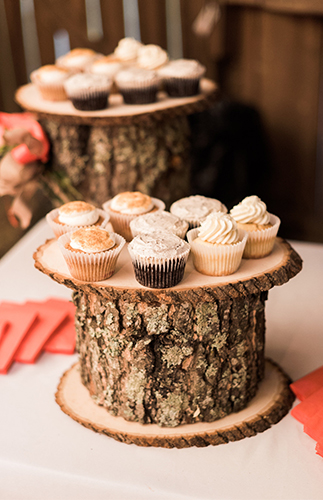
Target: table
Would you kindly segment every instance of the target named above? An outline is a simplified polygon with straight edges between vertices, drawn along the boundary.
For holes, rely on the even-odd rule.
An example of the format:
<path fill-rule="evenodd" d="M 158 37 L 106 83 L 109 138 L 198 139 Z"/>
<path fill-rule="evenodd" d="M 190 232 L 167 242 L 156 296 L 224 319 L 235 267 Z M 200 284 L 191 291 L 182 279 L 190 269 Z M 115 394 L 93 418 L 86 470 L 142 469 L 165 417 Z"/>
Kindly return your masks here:
<path fill-rule="evenodd" d="M 72 499 L 167 499 L 172 500 L 191 499 L 321 499 L 323 462 L 314 452 L 315 442 L 303 433 L 302 426 L 289 415 L 270 429 L 251 438 L 214 447 L 178 449 L 145 448 L 123 444 L 82 427 L 64 414 L 55 402 L 54 396 L 60 375 L 78 359 L 76 355 L 70 356 L 43 354 L 35 365 L 14 364 L 8 375 L 0 377 L 0 498 L 4 500 Z M 267 325 L 266 355 L 278 363 L 292 378 L 296 379 L 323 364 L 322 306 L 323 302 L 323 245 L 292 242 L 293 247 L 304 259 L 304 270 L 291 281 L 270 291 L 266 309 Z M 27 299 L 42 300 L 52 296 L 69 298 L 71 292 L 34 269 L 32 255 L 36 248 L 53 235 L 43 219 L 0 261 L 0 300 L 23 301 Z"/>

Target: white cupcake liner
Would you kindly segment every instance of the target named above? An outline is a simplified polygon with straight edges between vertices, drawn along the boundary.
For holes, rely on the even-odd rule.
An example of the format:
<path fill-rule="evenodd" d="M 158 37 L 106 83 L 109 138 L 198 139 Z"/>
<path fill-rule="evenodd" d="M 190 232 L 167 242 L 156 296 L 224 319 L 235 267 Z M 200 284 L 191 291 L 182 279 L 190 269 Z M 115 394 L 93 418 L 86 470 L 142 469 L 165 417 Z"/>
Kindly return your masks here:
<path fill-rule="evenodd" d="M 248 236 L 247 231 L 239 230 L 240 241 L 230 245 L 222 245 L 220 244 L 211 246 L 194 243 L 194 241 L 198 236 L 199 230 L 196 228 L 187 232 L 187 239 L 191 246 L 191 251 L 193 255 L 193 262 L 197 271 L 203 274 L 211 276 L 224 276 L 232 274 L 239 268 Z"/>
<path fill-rule="evenodd" d="M 88 253 L 67 249 L 66 246 L 70 241 L 71 232 L 59 237 L 58 242 L 61 251 L 69 269 L 71 276 L 81 281 L 93 282 L 105 280 L 112 276 L 115 271 L 117 260 L 124 245 L 125 241 L 123 237 L 115 233 L 110 233 L 111 237 L 115 242 L 117 246 L 107 251 L 95 253 Z"/>
<path fill-rule="evenodd" d="M 54 233 L 57 238 L 64 234 L 69 232 L 74 231 L 83 227 L 89 227 L 90 225 L 86 225 L 80 226 L 81 225 L 74 226 L 66 224 L 58 223 L 54 220 L 59 216 L 59 209 L 57 208 L 49 212 L 46 216 L 46 220 L 49 225 L 52 229 Z M 101 209 L 97 209 L 99 215 L 103 220 L 99 227 L 104 229 L 107 225 L 110 219 L 109 214 L 105 211 Z M 91 225 L 98 225 L 99 224 L 95 223 Z"/>
<path fill-rule="evenodd" d="M 113 200 L 108 200 L 102 205 L 104 210 L 108 213 L 110 217 L 110 221 L 113 227 L 115 232 L 122 235 L 127 241 L 131 241 L 133 237 L 130 227 L 130 222 L 137 217 L 144 214 L 122 214 L 117 212 L 110 209 L 111 201 Z M 150 211 L 145 213 L 149 213 L 155 209 L 159 210 L 165 210 L 165 203 L 161 200 L 151 197 L 154 204 L 154 208 Z"/>
<path fill-rule="evenodd" d="M 59 84 L 46 84 L 38 82 L 34 82 L 41 95 L 44 100 L 55 101 L 63 101 L 67 100 L 67 95 L 64 88 L 63 83 Z"/>
<path fill-rule="evenodd" d="M 190 247 L 186 248 L 182 253 L 175 257 L 171 258 L 143 257 L 137 254 L 128 246 L 128 250 L 131 258 L 135 274 L 135 277 L 138 282 L 144 286 L 151 288 L 167 288 L 175 286 L 182 280 L 184 274 L 185 268 L 190 251 Z"/>
<path fill-rule="evenodd" d="M 270 254 L 273 248 L 280 224 L 280 220 L 276 215 L 270 214 L 270 219 L 271 227 L 254 231 L 247 231 L 248 235 L 248 239 L 244 251 L 243 258 L 249 259 L 254 258 L 261 258 L 265 256 Z"/>

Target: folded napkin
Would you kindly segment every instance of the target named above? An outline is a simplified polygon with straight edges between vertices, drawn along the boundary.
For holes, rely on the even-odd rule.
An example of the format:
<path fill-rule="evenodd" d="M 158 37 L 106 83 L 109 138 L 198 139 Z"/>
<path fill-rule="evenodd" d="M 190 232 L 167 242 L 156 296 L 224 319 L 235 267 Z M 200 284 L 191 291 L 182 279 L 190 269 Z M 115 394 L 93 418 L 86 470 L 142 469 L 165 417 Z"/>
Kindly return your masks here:
<path fill-rule="evenodd" d="M 315 450 L 317 454 L 323 457 L 323 366 L 306 375 L 290 385 L 292 390 L 296 396 L 301 402 L 291 410 L 292 416 L 304 425 L 304 432 L 317 441 Z"/>
<path fill-rule="evenodd" d="M 35 363 L 41 352 L 45 351 L 54 353 L 73 354 L 75 350 L 76 337 L 75 333 L 74 320 L 75 306 L 69 301 L 57 299 L 49 299 L 44 302 L 28 301 L 22 304 L 7 302 L 0 302 L 0 373 L 5 374 L 8 370 L 14 361 L 22 363 Z"/>

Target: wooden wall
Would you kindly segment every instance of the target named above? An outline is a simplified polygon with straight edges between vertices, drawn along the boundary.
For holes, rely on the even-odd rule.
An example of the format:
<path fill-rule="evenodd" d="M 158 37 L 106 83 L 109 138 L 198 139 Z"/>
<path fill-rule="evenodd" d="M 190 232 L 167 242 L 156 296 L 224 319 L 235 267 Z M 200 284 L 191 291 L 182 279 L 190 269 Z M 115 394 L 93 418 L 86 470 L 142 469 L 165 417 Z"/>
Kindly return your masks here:
<path fill-rule="evenodd" d="M 192 30 L 192 23 L 206 2 L 202 0 L 179 0 L 181 19 L 179 30 L 182 34 L 183 56 L 198 59 L 207 66 L 207 76 L 218 79 L 224 98 L 256 108 L 263 121 L 271 151 L 271 176 L 267 188 L 268 206 L 282 217 L 285 228 L 285 235 L 293 238 L 323 241 L 323 155 L 321 137 L 323 133 L 322 93 L 323 3 L 319 0 L 220 0 L 221 17 L 208 37 L 198 37 Z M 87 46 L 104 53 L 110 53 L 124 34 L 124 14 L 121 0 L 100 0 L 104 37 L 95 41 L 89 41 L 86 32 L 86 12 L 84 0 L 34 0 L 36 24 L 41 64 L 52 63 L 54 59 L 53 34 L 59 29 L 67 29 L 72 47 Z M 18 109 L 13 100 L 15 88 L 28 82 L 22 32 L 19 0 L 0 0 L 0 110 L 13 111 Z M 156 43 L 167 49 L 169 38 L 166 23 L 170 2 L 165 0 L 138 0 L 141 36 L 143 43 Z"/>

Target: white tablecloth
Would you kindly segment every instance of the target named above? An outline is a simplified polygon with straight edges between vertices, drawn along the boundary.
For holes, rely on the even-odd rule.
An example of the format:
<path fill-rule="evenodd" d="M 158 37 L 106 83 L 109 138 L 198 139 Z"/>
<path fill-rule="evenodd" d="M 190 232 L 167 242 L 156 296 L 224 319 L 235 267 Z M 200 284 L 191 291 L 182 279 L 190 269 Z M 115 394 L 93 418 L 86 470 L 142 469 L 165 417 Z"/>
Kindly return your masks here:
<path fill-rule="evenodd" d="M 139 499 L 170 500 L 191 499 L 292 499 L 311 500 L 323 498 L 323 459 L 314 453 L 315 442 L 303 433 L 302 426 L 289 415 L 270 429 L 251 438 L 214 447 L 180 449 L 145 448 L 120 443 L 83 427 L 64 414 L 55 402 L 54 396 L 60 375 L 76 361 L 77 356 L 43 354 L 35 365 L 14 364 L 7 375 L 0 375 L 0 500 Z M 323 364 L 323 245 L 293 242 L 293 246 L 304 259 L 304 270 L 287 284 L 270 291 L 266 308 L 267 328 L 266 355 L 278 363 L 294 380 Z M 34 268 L 32 255 L 36 248 L 52 235 L 45 222 L 41 220 L 0 262 L 0 300 L 23 301 L 27 299 L 42 300 L 52 296 L 70 298 L 71 292 Z"/>

